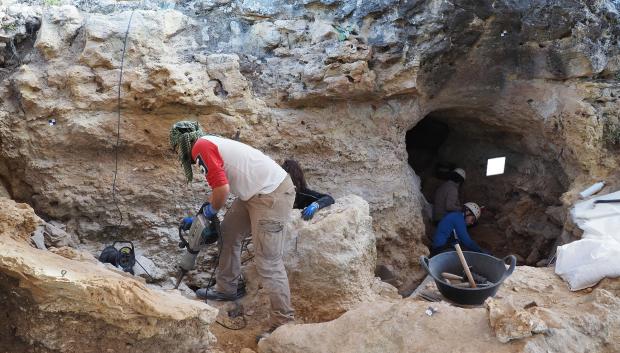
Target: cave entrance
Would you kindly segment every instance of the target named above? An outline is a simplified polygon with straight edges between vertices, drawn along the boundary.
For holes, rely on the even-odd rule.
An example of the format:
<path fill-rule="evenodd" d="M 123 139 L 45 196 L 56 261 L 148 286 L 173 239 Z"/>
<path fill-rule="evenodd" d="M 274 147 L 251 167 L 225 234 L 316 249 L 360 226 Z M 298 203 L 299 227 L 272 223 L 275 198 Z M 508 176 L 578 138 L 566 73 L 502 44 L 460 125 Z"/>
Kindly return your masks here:
<path fill-rule="evenodd" d="M 565 212 L 559 199 L 568 187 L 568 180 L 557 160 L 532 148 L 531 143 L 535 129 L 531 127 L 503 126 L 500 119 L 487 112 L 454 109 L 431 112 L 405 135 L 409 164 L 421 179 L 422 193 L 431 204 L 434 199 L 434 194 L 438 187 L 446 181 L 454 168 L 463 168 L 466 172 L 466 181 L 460 186 L 459 197 L 461 203 L 472 201 L 485 207 L 477 225 L 468 229 L 472 239 L 498 257 L 515 254 L 520 264 L 544 266 L 562 230 Z M 505 171 L 487 176 L 488 159 L 505 157 Z M 431 239 L 436 227 L 431 226 L 426 231 Z"/>

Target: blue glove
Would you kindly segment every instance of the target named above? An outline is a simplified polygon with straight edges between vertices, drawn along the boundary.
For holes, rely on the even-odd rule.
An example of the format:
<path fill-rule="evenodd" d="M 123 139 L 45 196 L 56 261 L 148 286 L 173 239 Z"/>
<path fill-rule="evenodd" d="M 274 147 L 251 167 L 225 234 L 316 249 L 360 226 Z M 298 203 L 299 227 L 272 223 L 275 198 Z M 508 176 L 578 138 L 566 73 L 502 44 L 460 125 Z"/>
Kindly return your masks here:
<path fill-rule="evenodd" d="M 211 219 L 217 216 L 218 211 L 215 209 L 213 207 L 210 203 L 206 203 L 208 204 L 204 207 L 203 208 L 203 214 L 207 219 Z"/>
<path fill-rule="evenodd" d="M 303 209 L 302 213 L 302 217 L 304 220 L 308 220 L 311 219 L 319 208 L 319 206 L 317 202 L 314 202 L 310 204 L 310 205 Z"/>
<path fill-rule="evenodd" d="M 186 231 L 190 229 L 193 222 L 193 217 L 184 217 L 181 223 L 181 229 L 185 230 Z"/>

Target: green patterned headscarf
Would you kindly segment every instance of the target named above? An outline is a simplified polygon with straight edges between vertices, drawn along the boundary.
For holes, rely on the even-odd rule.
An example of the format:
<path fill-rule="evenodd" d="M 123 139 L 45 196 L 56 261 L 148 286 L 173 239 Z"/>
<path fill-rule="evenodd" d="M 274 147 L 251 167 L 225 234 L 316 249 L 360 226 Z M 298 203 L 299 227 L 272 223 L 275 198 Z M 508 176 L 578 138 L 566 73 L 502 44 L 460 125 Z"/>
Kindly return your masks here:
<path fill-rule="evenodd" d="M 172 148 L 177 154 L 182 165 L 187 182 L 191 182 L 193 178 L 191 150 L 196 140 L 206 134 L 201 128 L 198 122 L 190 121 L 179 121 L 173 125 L 170 131 L 170 144 Z"/>

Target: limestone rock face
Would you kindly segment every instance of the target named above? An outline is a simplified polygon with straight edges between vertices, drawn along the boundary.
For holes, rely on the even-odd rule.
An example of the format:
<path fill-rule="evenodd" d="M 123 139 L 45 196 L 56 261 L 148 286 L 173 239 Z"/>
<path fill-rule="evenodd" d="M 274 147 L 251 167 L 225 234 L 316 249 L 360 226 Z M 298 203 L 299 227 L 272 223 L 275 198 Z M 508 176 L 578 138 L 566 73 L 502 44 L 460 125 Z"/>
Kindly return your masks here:
<path fill-rule="evenodd" d="M 570 292 L 564 283 L 548 268 L 517 267 L 514 273 L 503 284 L 497 296 L 488 302 L 488 308 L 460 308 L 444 303 L 431 303 L 414 299 L 408 299 L 392 302 L 377 301 L 359 306 L 333 321 L 319 324 L 289 325 L 279 328 L 268 338 L 260 342 L 258 351 L 262 353 L 329 352 L 449 352 L 588 352 L 617 352 L 620 347 L 616 338 L 620 331 L 620 300 L 612 289 L 619 280 L 606 280 L 605 286 L 592 291 Z M 437 311 L 430 316 L 424 312 L 431 306 Z"/>
<path fill-rule="evenodd" d="M 168 128 L 179 119 L 197 120 L 210 132 L 242 140 L 282 162 L 286 158 L 299 159 L 311 188 L 339 197 L 355 194 L 366 200 L 376 242 L 376 262 L 394 270 L 394 283 L 409 284 L 424 276 L 416 260 L 427 252 L 420 179 L 409 166 L 406 133 L 427 116 L 442 116 L 470 139 L 454 142 L 447 156 L 478 170 L 481 185 L 484 154 L 511 151 L 523 156 L 503 185 L 486 189 L 508 199 L 496 198 L 497 221 L 504 223 L 513 244 L 533 244 L 520 256 L 529 264 L 541 258 L 540 250 L 552 247 L 560 226 L 565 239 L 579 236 L 565 216 L 578 191 L 598 180 L 608 180 L 608 188 L 620 188 L 619 168 L 620 124 L 620 91 L 619 4 L 613 0 L 467 1 L 326 0 L 166 1 L 62 0 L 62 6 L 39 0 L 4 0 L 0 6 L 0 194 L 28 203 L 47 222 L 59 221 L 81 246 L 100 252 L 102 243 L 121 237 L 132 240 L 165 276 L 173 273 L 176 260 L 184 252 L 177 247 L 177 221 L 197 210 L 210 190 L 202 180 L 186 187 L 179 163 L 168 147 Z M 19 336 L 58 351 L 84 351 L 93 347 L 71 347 L 72 342 L 98 342 L 98 332 L 121 332 L 105 342 L 129 343 L 156 351 L 189 350 L 210 340 L 198 313 L 203 306 L 172 301 L 176 307 L 155 307 L 164 294 L 149 294 L 144 285 L 95 264 L 91 255 L 64 246 L 40 253 L 25 243 L 39 221 L 28 208 L 19 204 L 0 213 L 0 227 L 5 227 L 0 258 L 2 301 Z M 394 350 L 436 349 L 437 339 L 420 340 L 429 329 L 463 341 L 474 339 L 475 343 L 459 351 L 519 350 L 530 351 L 617 351 L 617 286 L 568 296 L 557 278 L 521 267 L 499 293 L 512 302 L 496 302 L 491 310 L 495 331 L 491 331 L 484 309 L 466 310 L 442 306 L 435 316 L 414 321 L 428 304 L 374 302 L 329 324 L 334 332 L 324 333 L 322 325 L 312 326 L 316 333 L 289 337 L 300 340 L 289 350 L 384 351 L 383 344 Z M 341 249 L 360 272 L 344 275 L 347 293 L 356 302 L 372 298 L 368 287 L 354 289 L 353 283 L 369 283 L 371 256 L 356 246 L 371 246 L 365 226 L 353 225 L 365 238 L 352 237 L 338 227 L 339 244 L 320 238 L 329 246 L 349 244 L 355 249 Z M 327 219 L 340 217 L 325 210 L 306 226 L 324 235 Z M 333 312 L 320 312 L 317 321 L 352 306 L 334 289 Z M 550 331 L 542 335 L 529 322 L 537 317 Z M 47 238 L 49 245 L 71 245 L 64 236 Z M 308 316 L 311 298 L 301 295 L 298 303 Z M 367 226 L 364 212 L 343 208 Z M 77 300 L 92 294 L 102 301 L 98 304 Z M 343 281 L 329 273 L 320 278 L 333 283 Z M 534 299 L 545 310 L 523 307 Z M 97 322 L 92 326 L 79 325 L 83 318 Z M 515 181 L 520 195 L 505 187 Z M 143 320 L 144 332 L 130 322 Z M 297 265 L 310 269 L 309 257 Z M 280 350 L 267 340 L 264 349 Z M 575 308 L 582 306 L 584 315 L 574 316 Z M 496 336 L 512 341 L 500 346 Z M 20 306 L 31 315 L 16 315 Z M 486 142 L 464 149 L 470 141 Z M 457 325 L 465 316 L 471 325 Z M 549 222 L 536 216 L 548 213 Z M 384 334 L 372 336 L 378 326 Z"/>
<path fill-rule="evenodd" d="M 425 203 L 418 178 L 408 164 L 405 133 L 430 113 L 441 113 L 455 122 L 496 128 L 512 148 L 546 160 L 554 160 L 566 175 L 561 207 L 567 207 L 577 190 L 597 179 L 615 180 L 618 163 L 618 77 L 620 61 L 617 2 L 575 0 L 454 2 L 450 1 L 224 1 L 63 1 L 63 6 L 40 6 L 41 1 L 10 1 L 0 5 L 4 25 L 0 32 L 1 79 L 0 88 L 0 178 L 12 198 L 26 201 L 47 218 L 67 223 L 67 233 L 79 235 L 80 240 L 110 238 L 118 232 L 135 240 L 164 271 L 173 272 L 169 257 L 181 255 L 176 246 L 176 221 L 198 209 L 209 189 L 200 184 L 185 188 L 181 171 L 167 144 L 168 128 L 178 119 L 199 120 L 208 131 L 230 137 L 240 131 L 240 139 L 280 161 L 293 156 L 301 162 L 311 186 L 337 197 L 354 193 L 368 201 L 377 240 L 378 262 L 393 267 L 398 281 L 405 283 L 423 276 L 415 259 L 427 253 L 422 212 Z M 117 193 L 123 224 L 111 195 L 114 172 L 119 85 L 121 111 Z M 539 198 L 544 183 L 523 190 Z M 516 234 L 535 234 L 539 229 L 513 229 Z M 128 31 L 124 61 L 122 55 L 127 27 Z M 121 60 L 123 64 L 123 82 L 119 83 Z"/>
<path fill-rule="evenodd" d="M 43 19 L 41 28 L 38 36 L 35 45 L 44 55 L 48 59 L 54 58 L 61 54 L 58 50 L 63 50 L 66 46 L 71 44 L 70 42 L 77 33 L 78 29 L 82 26 L 83 18 L 81 13 L 75 7 L 66 5 L 59 7 L 51 7 L 49 12 L 46 13 Z"/>
<path fill-rule="evenodd" d="M 354 194 L 337 199 L 335 204 L 319 211 L 311 220 L 305 221 L 300 217 L 299 210 L 294 210 L 292 217 L 294 221 L 285 261 L 290 283 L 293 304 L 298 315 L 309 321 L 327 321 L 337 317 L 356 304 L 373 300 L 377 295 L 373 288 L 376 280 L 374 274 L 376 263 L 376 241 L 372 228 L 372 224 L 367 202 Z"/>
<path fill-rule="evenodd" d="M 110 271 L 91 256 L 70 248 L 59 248 L 55 253 L 37 249 L 29 245 L 25 237 L 34 230 L 39 220 L 29 206 L 2 198 L 0 204 L 2 210 L 0 222 L 0 310 L 4 313 L 2 329 L 7 325 L 13 334 L 24 341 L 58 352 L 87 352 L 130 349 L 136 352 L 164 351 L 169 352 L 188 352 L 201 351 L 215 341 L 207 326 L 214 321 L 217 311 L 204 303 L 188 300 L 173 291 L 166 292 L 148 289 L 144 283 L 119 271 Z"/>

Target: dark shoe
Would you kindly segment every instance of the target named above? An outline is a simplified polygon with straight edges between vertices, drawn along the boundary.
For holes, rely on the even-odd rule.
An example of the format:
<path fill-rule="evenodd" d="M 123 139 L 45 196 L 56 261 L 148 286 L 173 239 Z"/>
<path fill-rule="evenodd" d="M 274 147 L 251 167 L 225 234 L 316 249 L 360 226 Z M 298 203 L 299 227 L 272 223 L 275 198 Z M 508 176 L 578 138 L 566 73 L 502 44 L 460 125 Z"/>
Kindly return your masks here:
<path fill-rule="evenodd" d="M 246 294 L 246 289 L 245 285 L 240 285 L 242 286 L 238 286 L 237 291 L 237 299 L 239 299 L 245 296 Z"/>
<path fill-rule="evenodd" d="M 245 288 L 238 288 L 236 295 L 233 296 L 222 293 L 212 288 L 200 288 L 195 292 L 197 297 L 203 299 L 209 300 L 224 301 L 233 301 L 241 298 L 246 295 Z"/>

